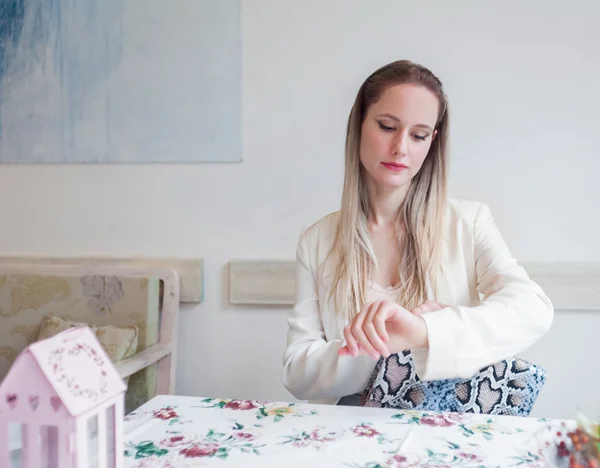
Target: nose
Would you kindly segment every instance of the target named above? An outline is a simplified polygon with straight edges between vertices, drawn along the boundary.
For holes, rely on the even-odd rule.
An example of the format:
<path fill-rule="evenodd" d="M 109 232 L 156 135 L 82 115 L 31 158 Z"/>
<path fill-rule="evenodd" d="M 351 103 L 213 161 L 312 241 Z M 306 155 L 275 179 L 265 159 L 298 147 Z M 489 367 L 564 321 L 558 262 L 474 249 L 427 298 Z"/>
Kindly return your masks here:
<path fill-rule="evenodd" d="M 399 132 L 398 136 L 395 139 L 393 143 L 392 152 L 395 155 L 402 157 L 406 156 L 408 153 L 408 134 L 405 132 Z"/>

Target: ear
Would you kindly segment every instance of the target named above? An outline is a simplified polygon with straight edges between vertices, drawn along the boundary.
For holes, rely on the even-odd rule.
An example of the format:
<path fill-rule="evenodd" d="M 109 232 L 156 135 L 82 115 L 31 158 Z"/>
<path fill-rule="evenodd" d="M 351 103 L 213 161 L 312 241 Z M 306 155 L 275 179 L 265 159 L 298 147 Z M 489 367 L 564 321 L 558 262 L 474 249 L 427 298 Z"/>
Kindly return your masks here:
<path fill-rule="evenodd" d="M 435 129 L 432 135 L 432 141 L 434 140 L 437 135 L 438 131 L 436 130 Z"/>

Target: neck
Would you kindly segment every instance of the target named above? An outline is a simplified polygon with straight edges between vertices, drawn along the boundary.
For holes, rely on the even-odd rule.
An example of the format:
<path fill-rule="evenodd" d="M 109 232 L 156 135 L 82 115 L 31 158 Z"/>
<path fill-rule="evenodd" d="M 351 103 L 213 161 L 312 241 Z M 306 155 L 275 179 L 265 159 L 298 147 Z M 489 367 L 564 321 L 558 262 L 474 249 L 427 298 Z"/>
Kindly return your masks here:
<path fill-rule="evenodd" d="M 408 191 L 409 185 L 408 183 L 401 187 L 391 188 L 379 186 L 371 182 L 367 186 L 369 194 L 370 208 L 370 212 L 369 223 L 375 226 L 383 226 L 396 225 L 400 209 Z"/>

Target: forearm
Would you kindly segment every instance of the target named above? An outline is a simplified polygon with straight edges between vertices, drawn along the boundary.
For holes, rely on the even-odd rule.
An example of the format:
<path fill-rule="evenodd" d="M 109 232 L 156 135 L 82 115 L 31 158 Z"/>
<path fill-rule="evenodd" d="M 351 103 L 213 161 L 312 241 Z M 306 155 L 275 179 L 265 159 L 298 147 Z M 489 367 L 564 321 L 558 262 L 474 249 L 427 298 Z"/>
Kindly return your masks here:
<path fill-rule="evenodd" d="M 297 398 L 301 400 L 308 400 L 330 398 L 337 398 L 363 391 L 377 362 L 369 356 L 360 356 L 356 358 L 346 356 L 338 357 L 338 352 L 344 344 L 342 340 L 334 340 L 330 342 L 319 341 L 309 342 L 297 342 L 288 347 L 284 358 L 283 381 L 286 388 Z"/>
<path fill-rule="evenodd" d="M 503 288 L 496 291 L 475 307 L 450 307 L 423 315 L 427 328 L 429 343 L 428 357 L 425 368 L 421 376 L 422 380 L 469 377 L 482 367 L 523 352 L 540 339 L 549 329 L 553 320 L 553 306 L 538 285 L 519 275 L 510 282 L 505 274 Z"/>

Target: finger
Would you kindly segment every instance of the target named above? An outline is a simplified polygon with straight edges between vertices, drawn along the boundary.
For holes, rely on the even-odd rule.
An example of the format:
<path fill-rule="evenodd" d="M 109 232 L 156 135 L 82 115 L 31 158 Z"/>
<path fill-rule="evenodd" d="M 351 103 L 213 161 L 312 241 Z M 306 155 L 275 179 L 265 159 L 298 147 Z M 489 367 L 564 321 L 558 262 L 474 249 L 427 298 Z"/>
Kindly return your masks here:
<path fill-rule="evenodd" d="M 352 356 L 352 353 L 346 344 L 339 349 L 341 350 L 338 350 L 338 355 L 341 356 Z M 360 348 L 358 348 L 358 353 L 360 353 Z"/>
<path fill-rule="evenodd" d="M 355 316 L 353 320 L 344 328 L 344 336 L 346 340 L 346 346 L 347 346 L 351 356 L 356 357 L 361 353 L 361 348 L 359 343 L 353 333 L 353 329 L 362 327 L 362 323 L 366 314 L 368 312 L 369 308 L 373 306 L 373 303 L 367 304 L 359 314 Z"/>
<path fill-rule="evenodd" d="M 437 303 L 441 310 L 442 309 L 446 308 L 451 307 L 450 305 L 438 302 Z"/>
<path fill-rule="evenodd" d="M 385 303 L 381 303 L 378 308 L 372 308 L 369 312 L 363 323 L 363 330 L 372 347 L 376 350 L 377 356 L 373 355 L 374 358 L 379 358 L 379 356 L 389 357 L 389 351 L 377 329 L 374 321 L 375 317 L 380 315 L 379 311 L 383 308 L 388 307 Z M 385 330 L 385 322 L 383 322 L 383 327 Z"/>
<path fill-rule="evenodd" d="M 395 305 L 396 306 L 383 308 L 380 312 L 381 318 L 384 322 L 386 322 L 390 319 L 396 315 L 399 309 L 405 310 L 407 312 L 406 310 L 399 306 Z"/>
<path fill-rule="evenodd" d="M 412 311 L 416 315 L 421 315 L 425 313 L 430 312 L 432 309 L 432 305 L 431 301 L 425 301 L 425 302 Z"/>
<path fill-rule="evenodd" d="M 375 359 L 379 358 L 379 354 L 371 344 L 363 329 L 363 325 L 366 317 L 371 309 L 379 307 L 379 303 L 371 303 L 367 309 L 356 316 L 354 322 L 350 328 L 350 332 L 353 337 L 360 348 L 363 352 L 371 356 Z"/>
<path fill-rule="evenodd" d="M 350 329 L 354 322 L 353 319 L 344 329 L 344 335 L 346 342 L 346 346 L 351 356 L 356 357 L 359 352 L 358 345 L 351 332 Z"/>
<path fill-rule="evenodd" d="M 373 316 L 372 321 L 375 329 L 377 333 L 384 343 L 388 343 L 390 338 L 386 328 L 385 321 L 380 314 L 376 313 Z M 386 347 L 387 350 L 387 344 Z"/>

